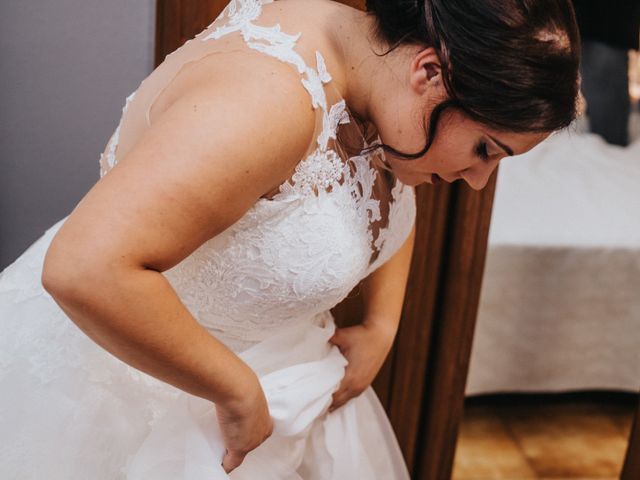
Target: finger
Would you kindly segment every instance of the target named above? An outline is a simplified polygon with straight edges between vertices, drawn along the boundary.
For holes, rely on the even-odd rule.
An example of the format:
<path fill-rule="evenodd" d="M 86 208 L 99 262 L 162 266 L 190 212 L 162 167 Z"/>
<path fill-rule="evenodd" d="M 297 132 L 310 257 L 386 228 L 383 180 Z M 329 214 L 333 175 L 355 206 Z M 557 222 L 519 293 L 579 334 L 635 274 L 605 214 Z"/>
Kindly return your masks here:
<path fill-rule="evenodd" d="M 339 402 L 339 397 L 338 397 L 334 395 L 332 398 L 332 399 L 331 403 L 329 407 L 329 411 L 331 411 L 339 406 L 340 400 Z"/>
<path fill-rule="evenodd" d="M 335 396 L 334 396 L 330 405 L 328 408 L 328 411 L 331 412 L 337 408 L 338 408 L 339 404 L 339 402 Z"/>
<path fill-rule="evenodd" d="M 223 459 L 222 465 L 226 473 L 229 473 L 240 465 L 244 459 L 244 455 L 237 452 L 229 452 L 228 449 Z"/>
<path fill-rule="evenodd" d="M 330 412 L 338 408 L 343 405 L 348 401 L 350 397 L 345 393 L 341 393 L 340 395 L 334 397 L 329 409 Z"/>
<path fill-rule="evenodd" d="M 339 343 L 342 338 L 342 329 L 340 328 L 336 328 L 334 331 L 333 335 L 330 337 L 329 341 L 333 343 Z"/>
<path fill-rule="evenodd" d="M 338 388 L 338 389 L 333 392 L 332 397 L 333 402 L 335 402 L 339 400 L 345 396 L 348 392 L 347 383 L 343 377 L 343 379 Z"/>

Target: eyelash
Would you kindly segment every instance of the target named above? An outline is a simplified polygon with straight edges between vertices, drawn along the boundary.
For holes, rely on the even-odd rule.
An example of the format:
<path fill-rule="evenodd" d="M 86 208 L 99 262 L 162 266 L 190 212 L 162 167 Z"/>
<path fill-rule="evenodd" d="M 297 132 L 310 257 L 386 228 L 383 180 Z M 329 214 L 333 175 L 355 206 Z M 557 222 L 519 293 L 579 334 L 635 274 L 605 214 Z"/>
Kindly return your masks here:
<path fill-rule="evenodd" d="M 475 152 L 477 156 L 484 160 L 488 160 L 489 158 L 487 147 L 487 144 L 484 142 L 479 142 L 475 148 Z"/>

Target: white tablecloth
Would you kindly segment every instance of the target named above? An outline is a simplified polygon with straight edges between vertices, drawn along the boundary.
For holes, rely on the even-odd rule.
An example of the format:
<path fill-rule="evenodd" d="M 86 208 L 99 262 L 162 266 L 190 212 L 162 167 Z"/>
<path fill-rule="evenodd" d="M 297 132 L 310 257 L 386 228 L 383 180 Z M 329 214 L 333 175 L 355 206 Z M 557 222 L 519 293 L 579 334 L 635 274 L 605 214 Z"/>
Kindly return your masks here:
<path fill-rule="evenodd" d="M 466 391 L 467 395 L 504 392 L 540 392 L 600 389 L 635 391 L 640 390 L 640 140 L 625 148 L 608 145 L 595 135 L 566 131 L 554 135 L 525 155 L 503 160 L 499 171 L 484 278 Z"/>

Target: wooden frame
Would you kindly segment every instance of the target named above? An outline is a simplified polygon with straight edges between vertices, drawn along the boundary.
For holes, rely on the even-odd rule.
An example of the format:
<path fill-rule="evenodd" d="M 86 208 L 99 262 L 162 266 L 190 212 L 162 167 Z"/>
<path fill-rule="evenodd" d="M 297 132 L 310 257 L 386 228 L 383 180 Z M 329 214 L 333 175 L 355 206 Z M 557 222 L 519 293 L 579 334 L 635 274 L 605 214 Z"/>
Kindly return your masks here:
<path fill-rule="evenodd" d="M 620 478 L 622 480 L 635 480 L 640 479 L 640 395 L 639 395 L 637 407 L 629 438 L 629 444 L 627 450 L 622 472 Z"/>

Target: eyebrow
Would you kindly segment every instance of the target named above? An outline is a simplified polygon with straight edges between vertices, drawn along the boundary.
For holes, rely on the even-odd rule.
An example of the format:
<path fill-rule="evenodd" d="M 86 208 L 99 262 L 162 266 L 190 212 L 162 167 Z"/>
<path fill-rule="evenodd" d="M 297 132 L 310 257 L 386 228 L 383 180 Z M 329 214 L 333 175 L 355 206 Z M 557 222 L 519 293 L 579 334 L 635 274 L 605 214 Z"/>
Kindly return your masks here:
<path fill-rule="evenodd" d="M 514 152 L 511 148 L 492 136 L 488 134 L 486 135 L 490 138 L 508 154 L 511 156 L 514 156 Z"/>

